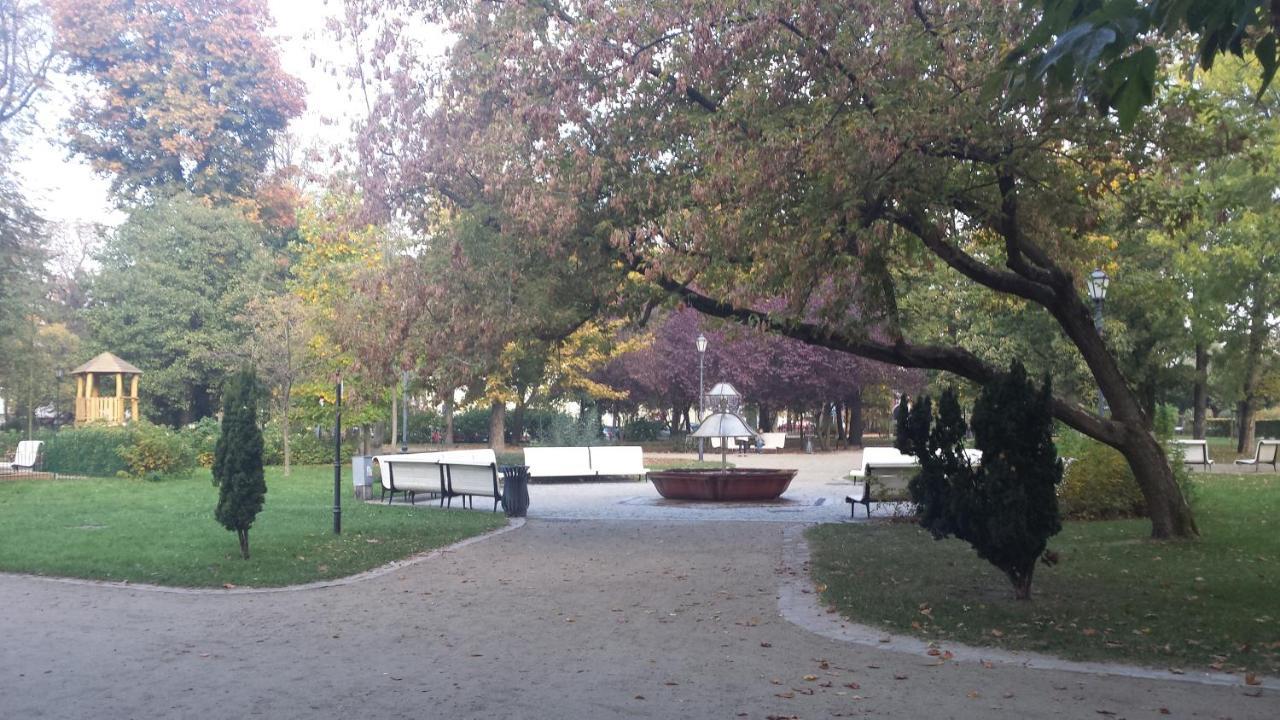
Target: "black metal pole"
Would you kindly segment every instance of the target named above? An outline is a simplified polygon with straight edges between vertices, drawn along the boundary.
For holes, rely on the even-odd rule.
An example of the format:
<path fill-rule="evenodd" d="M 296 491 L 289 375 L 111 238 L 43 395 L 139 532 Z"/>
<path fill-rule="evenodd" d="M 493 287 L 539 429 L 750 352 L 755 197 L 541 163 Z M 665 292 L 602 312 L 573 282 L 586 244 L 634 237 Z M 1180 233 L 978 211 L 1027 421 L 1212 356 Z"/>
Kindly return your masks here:
<path fill-rule="evenodd" d="M 333 517 L 333 534 L 341 534 L 341 419 L 342 397 L 342 382 L 340 378 L 336 386 L 336 396 L 334 438 L 335 445 L 334 456 L 334 494 Z"/>

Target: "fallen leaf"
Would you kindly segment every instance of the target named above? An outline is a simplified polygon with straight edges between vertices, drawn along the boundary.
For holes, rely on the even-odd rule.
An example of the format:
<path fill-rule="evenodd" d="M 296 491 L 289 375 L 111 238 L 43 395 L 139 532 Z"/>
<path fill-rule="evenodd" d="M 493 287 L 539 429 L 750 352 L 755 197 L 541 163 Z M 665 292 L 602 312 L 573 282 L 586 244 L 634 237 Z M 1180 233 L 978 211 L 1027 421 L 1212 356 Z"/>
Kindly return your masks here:
<path fill-rule="evenodd" d="M 937 648 L 931 648 L 927 651 L 927 655 L 936 657 L 942 655 L 941 651 Z"/>
<path fill-rule="evenodd" d="M 1171 714 L 1170 710 L 1166 707 L 1160 707 L 1158 712 L 1162 715 L 1169 715 Z"/>
<path fill-rule="evenodd" d="M 860 689 L 860 684 L 856 682 L 849 682 L 843 686 L 850 689 L 856 690 Z"/>
<path fill-rule="evenodd" d="M 994 666 L 992 662 L 984 660 L 981 663 L 982 667 L 986 669 L 993 669 Z"/>
<path fill-rule="evenodd" d="M 791 699 L 795 697 L 795 693 L 790 691 L 779 693 L 775 693 L 775 696 L 780 698 L 787 699 Z"/>
<path fill-rule="evenodd" d="M 950 660 L 954 658 L 954 654 L 949 650 L 943 652 L 942 656 L 941 656 L 943 660 Z"/>
<path fill-rule="evenodd" d="M 235 584 L 231 583 L 224 583 L 223 586 L 226 589 L 233 589 L 237 587 Z"/>
<path fill-rule="evenodd" d="M 1004 635 L 1004 631 L 997 629 L 992 629 L 990 634 L 994 637 L 998 638 L 1002 638 Z"/>
<path fill-rule="evenodd" d="M 803 676 L 803 680 L 810 682 L 815 681 L 818 679 L 816 675 L 809 674 Z"/>
<path fill-rule="evenodd" d="M 820 669 L 826 670 L 830 668 L 830 663 L 824 659 L 819 662 Z"/>
<path fill-rule="evenodd" d="M 908 676 L 904 674 L 895 674 L 894 676 L 895 680 L 904 680 L 908 679 Z"/>
<path fill-rule="evenodd" d="M 1256 673 L 1248 672 L 1245 676 L 1245 681 L 1246 685 L 1254 686 L 1261 685 L 1261 680 L 1257 677 Z"/>
<path fill-rule="evenodd" d="M 642 695 L 637 695 L 633 697 L 635 698 L 634 699 L 640 700 L 644 700 L 646 698 Z"/>
<path fill-rule="evenodd" d="M 980 694 L 976 691 L 970 691 L 965 696 L 971 699 L 976 699 L 980 697 Z"/>
<path fill-rule="evenodd" d="M 1095 710 L 1096 714 L 1111 716 L 1116 714 L 1115 712 L 1107 710 L 1097 709 L 1099 710 Z"/>
<path fill-rule="evenodd" d="M 1093 628 L 1085 628 L 1082 630 L 1082 634 L 1087 637 L 1092 637 L 1097 635 L 1098 631 Z"/>
<path fill-rule="evenodd" d="M 771 648 L 772 646 L 773 645 L 769 642 L 761 642 L 759 647 L 766 648 Z"/>

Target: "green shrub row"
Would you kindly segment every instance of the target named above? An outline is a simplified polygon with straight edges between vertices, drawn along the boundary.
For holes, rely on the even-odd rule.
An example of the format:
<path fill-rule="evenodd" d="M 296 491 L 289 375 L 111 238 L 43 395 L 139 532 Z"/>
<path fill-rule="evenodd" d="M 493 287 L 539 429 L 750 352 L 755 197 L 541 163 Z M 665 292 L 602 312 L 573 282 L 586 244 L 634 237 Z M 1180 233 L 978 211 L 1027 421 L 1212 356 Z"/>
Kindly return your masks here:
<path fill-rule="evenodd" d="M 197 466 L 210 467 L 220 430 L 217 419 L 207 418 L 179 430 L 143 423 L 121 427 L 99 426 L 69 427 L 56 431 L 41 429 L 32 438 L 43 442 L 43 470 L 59 474 L 101 477 L 124 476 L 149 479 L 183 475 Z M 293 428 L 291 432 L 291 462 L 298 465 L 332 464 L 334 447 L 330 434 L 319 437 L 310 429 Z M 280 426 L 272 421 L 264 429 L 264 464 L 278 465 L 283 463 L 283 438 Z M 27 435 L 19 431 L 2 431 L 0 435 L 0 454 L 10 454 Z M 361 447 L 355 438 L 344 438 L 342 452 L 344 463 Z"/>

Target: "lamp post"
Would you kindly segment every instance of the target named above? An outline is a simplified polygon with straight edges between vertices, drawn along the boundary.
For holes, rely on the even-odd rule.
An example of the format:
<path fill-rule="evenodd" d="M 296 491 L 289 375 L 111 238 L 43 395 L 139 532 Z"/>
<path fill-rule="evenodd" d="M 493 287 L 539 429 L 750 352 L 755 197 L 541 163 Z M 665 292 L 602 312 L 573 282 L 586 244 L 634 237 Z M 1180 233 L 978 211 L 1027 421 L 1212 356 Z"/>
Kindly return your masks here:
<path fill-rule="evenodd" d="M 1103 334 L 1103 304 L 1108 288 L 1110 279 L 1106 273 L 1100 269 L 1096 269 L 1089 275 L 1088 284 L 1089 297 L 1094 301 L 1094 319 L 1095 327 L 1100 336 Z M 1099 388 L 1098 415 L 1105 416 L 1107 409 L 1106 401 L 1100 386 Z"/>
<path fill-rule="evenodd" d="M 334 434 L 335 447 L 334 452 L 334 494 L 333 517 L 333 531 L 335 535 L 341 533 L 341 419 L 343 383 L 339 376 L 336 386 L 336 396 Z"/>
<path fill-rule="evenodd" d="M 408 453 L 408 413 L 407 409 L 408 395 L 408 387 L 410 379 L 410 374 L 407 369 L 402 372 L 402 421 L 401 423 L 402 437 L 400 453 Z"/>
<path fill-rule="evenodd" d="M 704 335 L 700 333 L 695 343 L 699 359 L 699 412 L 698 416 L 700 425 L 703 418 L 704 386 L 703 387 L 704 366 L 704 359 L 708 344 L 708 340 Z M 698 442 L 698 459 L 701 463 L 704 458 L 704 438 L 699 437 Z"/>

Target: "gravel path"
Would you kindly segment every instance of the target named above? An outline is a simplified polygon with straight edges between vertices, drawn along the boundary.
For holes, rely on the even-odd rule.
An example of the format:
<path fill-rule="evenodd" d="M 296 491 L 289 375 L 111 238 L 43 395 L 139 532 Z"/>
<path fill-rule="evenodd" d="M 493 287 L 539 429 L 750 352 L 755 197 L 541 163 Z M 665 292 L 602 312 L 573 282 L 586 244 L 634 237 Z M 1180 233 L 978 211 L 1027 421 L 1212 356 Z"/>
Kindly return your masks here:
<path fill-rule="evenodd" d="M 1174 717 L 1276 718 L 1280 709 L 1273 691 L 1249 698 L 1247 689 L 957 663 L 840 642 L 800 629 L 778 615 L 784 524 L 739 522 L 531 521 L 526 526 L 387 575 L 347 586 L 264 595 L 178 595 L 119 588 L 72 585 L 27 577 L 1 576 L 0 716 L 16 718 L 292 717 L 609 718 L 815 718 L 860 716 L 931 718 L 1162 717 L 1162 707 Z"/>

